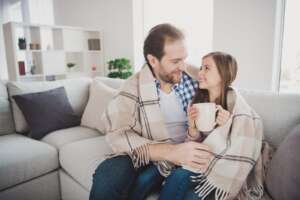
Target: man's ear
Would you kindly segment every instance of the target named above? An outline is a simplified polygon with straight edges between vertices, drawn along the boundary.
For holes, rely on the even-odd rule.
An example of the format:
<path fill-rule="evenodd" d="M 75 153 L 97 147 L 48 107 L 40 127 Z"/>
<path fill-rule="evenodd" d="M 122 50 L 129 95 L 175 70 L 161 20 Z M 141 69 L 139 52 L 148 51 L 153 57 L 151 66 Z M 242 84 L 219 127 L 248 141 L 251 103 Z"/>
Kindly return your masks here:
<path fill-rule="evenodd" d="M 157 68 L 158 66 L 159 61 L 158 60 L 156 57 L 150 54 L 148 54 L 147 57 L 149 63 L 153 68 Z"/>

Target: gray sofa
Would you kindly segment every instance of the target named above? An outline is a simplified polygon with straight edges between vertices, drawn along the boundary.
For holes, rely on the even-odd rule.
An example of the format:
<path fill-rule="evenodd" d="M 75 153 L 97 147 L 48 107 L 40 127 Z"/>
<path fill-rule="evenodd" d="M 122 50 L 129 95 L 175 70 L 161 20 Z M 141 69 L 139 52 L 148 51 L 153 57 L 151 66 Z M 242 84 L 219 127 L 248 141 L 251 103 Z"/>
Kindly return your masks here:
<path fill-rule="evenodd" d="M 61 86 L 65 87 L 70 102 L 75 112 L 81 116 L 87 103 L 89 95 L 89 86 L 93 80 L 89 78 L 74 79 L 51 82 L 16 82 L 0 83 L 0 199 L 3 200 L 36 200 L 56 200 L 60 199 L 67 200 L 87 200 L 92 183 L 92 176 L 97 166 L 111 150 L 105 142 L 103 134 L 93 129 L 79 126 L 52 132 L 39 141 L 30 138 L 25 135 L 28 130 L 19 109 L 10 97 L 11 95 L 41 91 Z M 241 91 L 248 101 L 260 115 L 263 119 L 264 123 L 264 132 L 267 140 L 273 145 L 277 147 L 283 140 L 291 129 L 300 121 L 300 106 L 295 106 L 300 100 L 300 95 L 292 94 L 278 94 L 266 92 Z M 102 82 L 114 88 L 118 88 L 122 82 L 121 80 L 111 79 L 103 77 L 97 77 L 97 80 Z"/>

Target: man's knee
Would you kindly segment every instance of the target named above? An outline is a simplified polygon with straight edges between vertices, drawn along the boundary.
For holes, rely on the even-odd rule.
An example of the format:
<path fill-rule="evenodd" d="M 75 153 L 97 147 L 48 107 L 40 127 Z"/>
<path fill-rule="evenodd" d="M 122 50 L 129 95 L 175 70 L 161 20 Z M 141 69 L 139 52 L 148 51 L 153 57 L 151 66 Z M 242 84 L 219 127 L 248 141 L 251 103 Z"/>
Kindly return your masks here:
<path fill-rule="evenodd" d="M 127 194 L 136 177 L 136 172 L 134 168 L 131 160 L 129 156 L 119 156 L 108 159 L 102 162 L 98 167 L 95 172 L 93 176 L 93 185 L 91 190 L 90 199 L 105 199 L 107 196 L 111 199 L 122 199 L 122 197 L 126 197 Z"/>
<path fill-rule="evenodd" d="M 104 160 L 97 168 L 94 175 L 105 175 L 109 174 L 110 175 L 114 175 L 117 173 L 130 173 L 135 171 L 133 164 L 130 157 L 127 155 L 121 155 L 123 156 L 118 156 L 108 159 Z"/>

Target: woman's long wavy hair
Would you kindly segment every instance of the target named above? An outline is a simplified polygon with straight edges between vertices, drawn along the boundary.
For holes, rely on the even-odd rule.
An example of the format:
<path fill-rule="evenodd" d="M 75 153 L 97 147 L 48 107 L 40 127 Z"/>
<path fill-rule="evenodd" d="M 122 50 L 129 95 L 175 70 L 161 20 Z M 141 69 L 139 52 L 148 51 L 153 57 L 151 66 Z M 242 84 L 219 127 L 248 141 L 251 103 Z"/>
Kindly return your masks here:
<path fill-rule="evenodd" d="M 237 63 L 235 58 L 229 54 L 222 52 L 211 52 L 203 57 L 202 59 L 204 59 L 210 57 L 212 58 L 218 70 L 221 80 L 222 88 L 220 97 L 218 98 L 216 103 L 221 105 L 223 108 L 227 110 L 227 93 L 230 88 L 231 83 L 235 80 L 237 73 L 237 67 L 238 69 Z M 208 90 L 206 89 L 201 89 L 199 87 L 191 103 L 195 103 L 210 102 Z"/>

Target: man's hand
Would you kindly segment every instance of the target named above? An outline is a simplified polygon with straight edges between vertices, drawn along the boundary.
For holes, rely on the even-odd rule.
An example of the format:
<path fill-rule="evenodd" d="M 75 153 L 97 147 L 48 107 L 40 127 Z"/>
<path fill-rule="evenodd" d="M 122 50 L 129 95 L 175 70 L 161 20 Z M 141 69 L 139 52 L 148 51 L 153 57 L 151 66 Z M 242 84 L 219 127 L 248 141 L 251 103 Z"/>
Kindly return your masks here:
<path fill-rule="evenodd" d="M 182 166 L 187 166 L 191 167 L 195 169 L 201 169 L 201 171 L 205 171 L 213 157 L 214 156 L 210 153 L 211 151 L 210 147 L 204 144 L 196 142 L 191 141 L 189 142 L 183 143 L 175 145 L 174 144 L 173 151 L 169 153 L 171 154 L 169 156 L 169 161 L 177 165 Z"/>
<path fill-rule="evenodd" d="M 213 155 L 209 152 L 212 152 L 211 148 L 207 145 L 197 142 L 191 141 L 187 142 L 178 144 L 149 144 L 148 147 L 149 147 L 150 159 L 152 161 L 157 161 L 166 160 L 176 165 L 181 166 L 187 166 L 196 169 L 200 169 L 201 171 L 205 171 L 213 157 Z"/>

